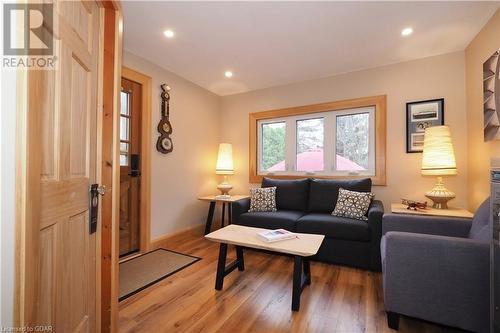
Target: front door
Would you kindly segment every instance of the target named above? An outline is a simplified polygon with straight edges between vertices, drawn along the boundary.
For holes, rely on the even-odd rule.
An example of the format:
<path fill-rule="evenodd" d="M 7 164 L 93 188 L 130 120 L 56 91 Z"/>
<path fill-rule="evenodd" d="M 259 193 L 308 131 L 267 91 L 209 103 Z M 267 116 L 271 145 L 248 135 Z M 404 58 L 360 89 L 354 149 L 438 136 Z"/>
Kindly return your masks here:
<path fill-rule="evenodd" d="M 57 70 L 32 70 L 27 74 L 26 139 L 26 154 L 23 164 L 26 169 L 25 209 L 27 213 L 24 217 L 25 224 L 21 232 L 29 234 L 22 248 L 27 253 L 21 265 L 25 270 L 19 277 L 25 284 L 21 284 L 21 299 L 20 324 L 50 325 L 53 332 L 96 332 L 96 306 L 99 296 L 96 285 L 99 270 L 97 233 L 89 233 L 89 186 L 97 181 L 97 159 L 98 71 L 100 47 L 100 10 L 94 1 L 62 1 L 54 3 L 54 30 L 45 32 L 54 36 Z"/>
<path fill-rule="evenodd" d="M 121 81 L 122 88 L 120 101 L 121 103 L 120 110 L 120 238 L 119 242 L 120 256 L 131 254 L 140 250 L 140 208 L 141 172 L 140 168 L 141 150 L 141 125 L 142 87 L 139 83 L 123 78 Z"/>

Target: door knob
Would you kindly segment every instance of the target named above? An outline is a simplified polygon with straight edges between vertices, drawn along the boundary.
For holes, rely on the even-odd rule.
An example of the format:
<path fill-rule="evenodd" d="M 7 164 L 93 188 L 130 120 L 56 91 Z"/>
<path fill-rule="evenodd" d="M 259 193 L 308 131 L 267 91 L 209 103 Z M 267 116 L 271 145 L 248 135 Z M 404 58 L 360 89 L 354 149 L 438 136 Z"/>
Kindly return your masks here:
<path fill-rule="evenodd" d="M 104 195 L 107 190 L 107 189 L 105 185 L 99 185 L 97 188 L 97 193 L 102 196 Z"/>

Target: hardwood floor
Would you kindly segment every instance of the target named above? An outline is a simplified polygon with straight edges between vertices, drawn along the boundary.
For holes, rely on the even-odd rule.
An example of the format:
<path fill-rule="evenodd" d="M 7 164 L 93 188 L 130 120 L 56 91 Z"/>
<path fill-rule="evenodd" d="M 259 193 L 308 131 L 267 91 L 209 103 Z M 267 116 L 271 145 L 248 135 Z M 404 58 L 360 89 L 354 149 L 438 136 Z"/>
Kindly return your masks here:
<path fill-rule="evenodd" d="M 244 252 L 245 262 L 245 272 L 234 271 L 225 278 L 223 291 L 218 291 L 214 289 L 218 244 L 207 241 L 200 236 L 181 235 L 165 244 L 166 248 L 201 257 L 200 261 L 120 303 L 119 324 L 120 332 L 307 332 L 395 332 L 387 327 L 383 303 L 381 274 L 347 267 L 311 262 L 312 284 L 304 289 L 301 299 L 301 307 L 299 312 L 290 311 L 293 258 L 248 250 Z M 454 330 L 407 318 L 401 318 L 399 332 L 453 332 Z M 234 248 L 229 247 L 228 261 L 235 258 Z"/>

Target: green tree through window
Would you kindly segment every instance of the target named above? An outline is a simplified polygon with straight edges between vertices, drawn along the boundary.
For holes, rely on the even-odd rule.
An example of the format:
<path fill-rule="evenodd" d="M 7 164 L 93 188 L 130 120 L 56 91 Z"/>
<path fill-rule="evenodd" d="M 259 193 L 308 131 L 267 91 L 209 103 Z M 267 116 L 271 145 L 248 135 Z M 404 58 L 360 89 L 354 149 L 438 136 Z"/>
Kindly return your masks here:
<path fill-rule="evenodd" d="M 285 137 L 286 125 L 283 121 L 279 123 L 263 124 L 262 127 L 262 169 L 265 170 L 278 163 L 285 160 Z M 282 166 L 284 167 L 279 171 L 284 171 L 286 167 Z"/>

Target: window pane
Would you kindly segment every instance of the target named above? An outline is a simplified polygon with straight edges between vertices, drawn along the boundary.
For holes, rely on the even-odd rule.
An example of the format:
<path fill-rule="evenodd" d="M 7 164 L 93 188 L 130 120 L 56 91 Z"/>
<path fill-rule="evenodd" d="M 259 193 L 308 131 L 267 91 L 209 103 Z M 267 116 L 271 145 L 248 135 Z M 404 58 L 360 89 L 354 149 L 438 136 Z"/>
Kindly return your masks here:
<path fill-rule="evenodd" d="M 278 122 L 280 123 L 262 124 L 262 145 L 261 158 L 262 164 L 260 168 L 264 171 L 286 171 L 285 154 L 285 142 L 286 122 Z"/>
<path fill-rule="evenodd" d="M 120 105 L 121 109 L 120 113 L 124 115 L 129 115 L 129 93 L 124 91 L 121 91 L 120 96 L 120 100 L 121 104 Z"/>
<path fill-rule="evenodd" d="M 129 156 L 125 155 L 120 154 L 120 166 L 127 166 L 128 164 L 128 157 Z"/>
<path fill-rule="evenodd" d="M 297 120 L 297 154 L 296 159 L 297 171 L 302 171 L 311 172 L 324 170 L 324 155 L 323 151 L 324 147 L 324 118 L 319 118 L 317 119 Z"/>
<path fill-rule="evenodd" d="M 127 154 L 128 152 L 128 143 L 122 142 L 120 142 L 120 153 L 123 154 Z"/>
<path fill-rule="evenodd" d="M 369 147 L 370 125 L 370 118 L 369 113 L 361 113 L 352 115 L 336 116 L 336 169 L 344 171 L 356 171 L 367 170 L 369 167 Z"/>
<path fill-rule="evenodd" d="M 120 142 L 120 166 L 127 166 L 128 164 L 128 152 L 129 150 L 128 143 Z"/>
<path fill-rule="evenodd" d="M 120 140 L 129 140 L 129 118 L 125 117 L 120 117 Z"/>

